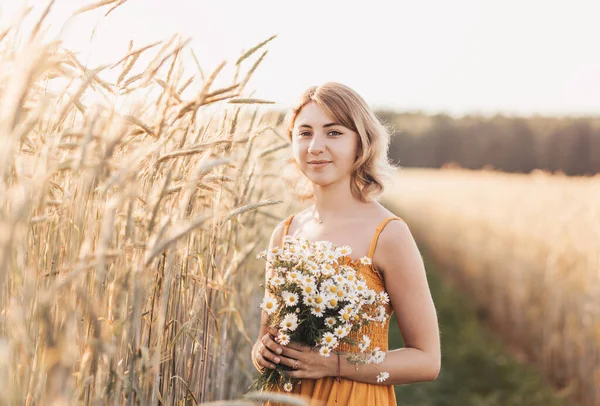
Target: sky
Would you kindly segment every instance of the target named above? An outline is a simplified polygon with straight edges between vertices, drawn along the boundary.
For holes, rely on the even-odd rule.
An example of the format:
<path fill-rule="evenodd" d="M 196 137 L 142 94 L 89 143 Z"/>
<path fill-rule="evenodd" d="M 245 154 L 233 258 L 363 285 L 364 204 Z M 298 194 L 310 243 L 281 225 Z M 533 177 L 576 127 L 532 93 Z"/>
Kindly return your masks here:
<path fill-rule="evenodd" d="M 307 87 L 330 81 L 341 82 L 353 88 L 373 107 L 458 115 L 476 113 L 567 115 L 599 114 L 600 110 L 600 54 L 598 45 L 600 38 L 600 1 L 596 0 L 452 0 L 387 0 L 352 1 L 322 0 L 285 1 L 259 0 L 129 0 L 103 18 L 110 5 L 72 20 L 63 28 L 64 17 L 77 8 L 95 1 L 57 0 L 51 15 L 52 26 L 68 48 L 80 51 L 83 58 L 92 65 L 117 60 L 126 53 L 130 38 L 137 47 L 168 38 L 175 32 L 191 38 L 189 45 L 197 55 L 205 71 L 211 71 L 223 60 L 228 61 L 223 76 L 232 79 L 234 62 L 242 52 L 276 34 L 278 36 L 266 46 L 268 53 L 248 85 L 254 96 L 274 101 L 282 107 L 289 107 Z M 0 0 L 0 17 L 5 18 L 13 14 L 20 0 Z M 29 0 L 29 4 L 46 4 L 40 0 Z"/>

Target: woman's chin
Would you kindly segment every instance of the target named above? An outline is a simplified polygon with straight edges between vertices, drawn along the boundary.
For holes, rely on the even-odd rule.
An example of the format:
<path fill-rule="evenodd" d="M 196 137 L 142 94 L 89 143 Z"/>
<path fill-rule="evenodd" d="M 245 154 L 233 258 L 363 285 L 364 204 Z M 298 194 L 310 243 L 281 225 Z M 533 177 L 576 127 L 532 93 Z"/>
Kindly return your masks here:
<path fill-rule="evenodd" d="M 315 186 L 324 187 L 331 185 L 333 182 L 333 180 L 327 177 L 319 177 L 311 176 L 313 177 L 308 177 L 309 181 Z"/>

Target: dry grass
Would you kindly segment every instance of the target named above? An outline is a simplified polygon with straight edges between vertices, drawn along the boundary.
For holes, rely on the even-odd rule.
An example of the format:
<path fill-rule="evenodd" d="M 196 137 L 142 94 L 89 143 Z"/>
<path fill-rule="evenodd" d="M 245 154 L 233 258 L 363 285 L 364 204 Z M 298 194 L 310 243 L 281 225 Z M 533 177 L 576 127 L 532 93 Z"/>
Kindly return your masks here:
<path fill-rule="evenodd" d="M 263 111 L 255 104 L 267 101 L 252 99 L 242 91 L 258 61 L 242 76 L 243 68 L 268 40 L 241 56 L 233 83 L 219 90 L 212 87 L 225 62 L 208 74 L 185 71 L 182 59 L 191 56 L 185 42 L 176 37 L 167 42 L 133 49 L 119 62 L 99 67 L 85 67 L 74 54 L 43 37 L 41 29 L 23 40 L 17 21 L 0 39 L 0 311 L 0 404 L 191 404 L 235 397 L 246 391 L 251 379 L 250 346 L 258 328 L 259 310 L 256 301 L 264 271 L 253 255 L 268 242 L 268 233 L 286 208 L 278 205 L 279 181 L 276 154 L 263 154 L 273 147 L 278 115 Z M 114 0 L 95 3 L 111 12 L 124 2 Z M 139 56 L 154 53 L 148 65 L 139 66 Z M 118 79 L 114 82 L 102 78 L 111 70 Z M 216 104 L 222 107 L 211 113 L 205 107 Z M 183 96 L 196 85 L 195 97 Z"/>
<path fill-rule="evenodd" d="M 600 176 L 581 178 L 554 176 L 537 171 L 529 175 L 504 174 L 488 171 L 403 169 L 399 174 L 387 199 L 411 225 L 415 234 L 427 247 L 446 275 L 458 283 L 472 296 L 483 313 L 488 315 L 497 330 L 524 359 L 537 366 L 555 387 L 583 405 L 600 405 L 600 205 Z"/>

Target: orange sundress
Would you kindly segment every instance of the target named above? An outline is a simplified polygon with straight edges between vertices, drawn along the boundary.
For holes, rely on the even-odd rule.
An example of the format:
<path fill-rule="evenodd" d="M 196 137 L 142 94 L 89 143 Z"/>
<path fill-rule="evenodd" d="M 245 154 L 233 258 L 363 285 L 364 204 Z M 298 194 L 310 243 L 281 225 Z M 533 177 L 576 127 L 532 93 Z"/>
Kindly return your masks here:
<path fill-rule="evenodd" d="M 366 383 L 342 378 L 340 383 L 336 382 L 336 377 L 329 376 L 317 379 L 302 379 L 300 384 L 296 383 L 289 394 L 295 394 L 307 400 L 311 406 L 385 406 L 396 405 L 396 399 L 393 385 L 377 384 Z M 346 257 L 341 263 L 354 267 L 364 278 L 369 288 L 379 292 L 385 289 L 385 284 L 379 272 L 374 269 L 373 265 L 363 265 L 359 260 L 353 261 L 350 257 Z M 388 334 L 390 317 L 383 327 L 378 323 L 372 323 L 353 334 L 357 338 L 361 338 L 363 334 L 367 334 L 371 339 L 371 347 L 379 347 L 383 351 L 388 351 Z M 369 250 L 368 257 L 372 259 L 379 235 L 387 223 L 392 220 L 405 221 L 398 217 L 388 217 L 377 228 Z M 343 352 L 354 352 L 359 351 L 347 343 L 343 343 L 336 349 Z M 284 235 L 287 235 L 293 216 L 292 214 L 285 222 Z M 394 310 L 389 302 L 386 306 L 386 312 L 391 316 Z M 276 388 L 274 392 L 288 393 L 281 388 Z M 267 401 L 266 405 L 275 405 Z"/>

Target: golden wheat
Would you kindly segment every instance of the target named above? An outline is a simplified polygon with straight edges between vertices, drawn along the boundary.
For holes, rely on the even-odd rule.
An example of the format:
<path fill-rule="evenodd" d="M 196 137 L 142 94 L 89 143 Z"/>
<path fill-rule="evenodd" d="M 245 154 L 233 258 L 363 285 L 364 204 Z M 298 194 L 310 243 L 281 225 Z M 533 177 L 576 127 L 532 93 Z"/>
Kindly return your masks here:
<path fill-rule="evenodd" d="M 402 169 L 395 180 L 392 191 L 386 196 L 387 202 L 405 217 L 432 256 L 439 262 L 444 273 L 470 293 L 479 307 L 491 316 L 492 322 L 512 347 L 520 351 L 525 359 L 537 366 L 556 387 L 584 405 L 598 405 L 600 401 L 600 208 L 600 175 L 580 178 L 552 175 L 537 170 L 528 175 L 498 173 L 489 171 Z"/>
<path fill-rule="evenodd" d="M 282 204 L 268 212 L 260 209 L 280 204 L 280 183 L 271 180 L 279 170 L 273 142 L 279 113 L 259 110 L 259 105 L 270 102 L 240 94 L 265 53 L 250 68 L 243 80 L 214 90 L 213 84 L 227 62 L 222 63 L 208 76 L 185 72 L 183 61 L 188 43 L 175 36 L 167 41 L 134 48 L 130 42 L 127 55 L 110 64 L 87 68 L 72 52 L 43 37 L 45 21 L 42 16 L 26 42 L 18 39 L 19 24 L 0 31 L 0 131 L 2 135 L 0 160 L 0 404 L 121 404 L 196 403 L 233 398 L 245 392 L 254 371 L 248 354 L 259 325 L 262 267 L 252 254 L 268 241 L 268 234 L 286 209 Z M 125 1 L 105 0 L 81 8 L 75 14 L 109 6 L 108 15 Z M 273 38 L 250 49 L 238 59 L 236 77 L 244 63 Z M 139 67 L 140 55 L 155 52 L 147 66 Z M 205 107 L 227 100 L 212 114 Z M 113 72 L 114 83 L 104 78 L 106 72 Z M 186 99 L 183 90 L 196 95 Z"/>

